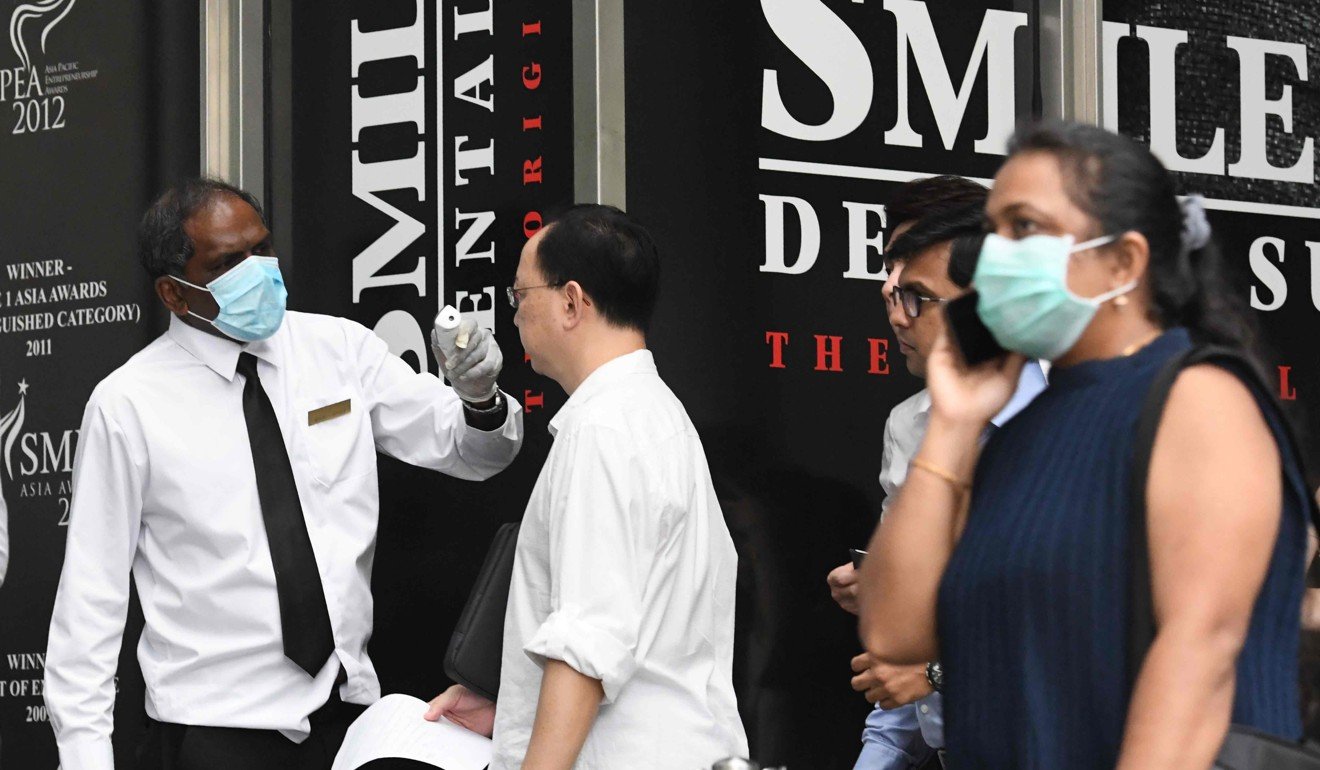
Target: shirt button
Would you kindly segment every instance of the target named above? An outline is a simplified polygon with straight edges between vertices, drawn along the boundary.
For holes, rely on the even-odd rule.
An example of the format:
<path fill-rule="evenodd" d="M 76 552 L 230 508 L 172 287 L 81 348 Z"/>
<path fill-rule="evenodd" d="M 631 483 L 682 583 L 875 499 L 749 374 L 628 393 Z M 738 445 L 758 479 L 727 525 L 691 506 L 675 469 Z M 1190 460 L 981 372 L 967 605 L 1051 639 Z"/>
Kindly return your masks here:
<path fill-rule="evenodd" d="M 929 708 L 928 704 L 921 704 L 919 708 L 920 712 L 924 715 L 929 713 Z"/>

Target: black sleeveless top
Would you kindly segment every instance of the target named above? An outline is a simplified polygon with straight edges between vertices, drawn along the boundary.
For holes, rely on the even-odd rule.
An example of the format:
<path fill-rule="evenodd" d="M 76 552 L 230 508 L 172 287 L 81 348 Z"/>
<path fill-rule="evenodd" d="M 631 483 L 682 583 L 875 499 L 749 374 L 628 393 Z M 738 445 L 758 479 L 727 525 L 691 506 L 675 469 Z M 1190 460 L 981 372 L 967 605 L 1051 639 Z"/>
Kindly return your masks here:
<path fill-rule="evenodd" d="M 968 524 L 946 570 L 939 593 L 938 623 L 945 680 L 945 732 L 951 767 L 987 770 L 1112 770 L 1120 750 L 1128 704 L 1126 676 L 1129 490 L 1134 427 L 1145 396 L 1162 365 L 1191 346 L 1187 331 L 1173 328 L 1135 355 L 1054 369 L 1048 389 L 991 437 L 978 463 Z M 1285 479 L 1280 531 L 1239 662 L 1232 721 L 1280 736 L 1300 739 L 1298 650 L 1309 492 L 1272 408 L 1263 410 L 1281 448 Z"/>

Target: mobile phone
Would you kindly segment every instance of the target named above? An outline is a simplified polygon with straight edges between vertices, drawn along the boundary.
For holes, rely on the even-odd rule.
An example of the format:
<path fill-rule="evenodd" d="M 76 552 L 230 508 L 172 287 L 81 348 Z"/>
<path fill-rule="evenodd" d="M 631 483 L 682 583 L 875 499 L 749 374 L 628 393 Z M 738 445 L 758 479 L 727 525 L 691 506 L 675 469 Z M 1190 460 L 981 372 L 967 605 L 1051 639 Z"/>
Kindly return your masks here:
<path fill-rule="evenodd" d="M 951 339 L 960 352 L 964 360 L 969 366 L 985 362 L 1003 355 L 1007 352 L 996 340 L 981 320 L 977 312 L 978 295 L 974 290 L 944 304 L 945 316 Z"/>
<path fill-rule="evenodd" d="M 860 569 L 862 565 L 863 559 L 866 555 L 868 551 L 853 548 L 849 548 L 849 552 L 852 563 L 855 569 Z"/>

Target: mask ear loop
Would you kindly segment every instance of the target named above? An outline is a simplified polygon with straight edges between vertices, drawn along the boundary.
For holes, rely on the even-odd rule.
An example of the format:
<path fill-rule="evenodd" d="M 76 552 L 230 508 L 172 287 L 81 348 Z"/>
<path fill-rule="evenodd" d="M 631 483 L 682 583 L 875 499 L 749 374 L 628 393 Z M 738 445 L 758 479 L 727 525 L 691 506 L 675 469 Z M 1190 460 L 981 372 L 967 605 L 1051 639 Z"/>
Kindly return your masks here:
<path fill-rule="evenodd" d="M 1140 280 L 1134 279 L 1126 284 L 1097 296 L 1088 298 L 1076 295 L 1069 288 L 1068 293 L 1080 300 L 1091 303 L 1098 307 L 1113 299 L 1117 307 L 1128 305 L 1128 294 L 1137 288 Z M 1072 246 L 1069 251 L 1070 255 L 1111 243 L 1122 237 L 1123 233 L 1109 235 L 1097 237 Z"/>
<path fill-rule="evenodd" d="M 213 293 L 210 289 L 194 284 L 176 276 L 167 274 L 170 278 L 179 283 L 192 288 L 209 293 Z M 194 313 L 190 308 L 185 312 L 189 315 L 219 328 L 216 324 L 214 319 L 209 319 Z"/>
<path fill-rule="evenodd" d="M 1072 254 L 1112 243 L 1120 238 L 1123 234 L 1113 234 L 1091 239 L 1070 247 L 1070 254 Z"/>

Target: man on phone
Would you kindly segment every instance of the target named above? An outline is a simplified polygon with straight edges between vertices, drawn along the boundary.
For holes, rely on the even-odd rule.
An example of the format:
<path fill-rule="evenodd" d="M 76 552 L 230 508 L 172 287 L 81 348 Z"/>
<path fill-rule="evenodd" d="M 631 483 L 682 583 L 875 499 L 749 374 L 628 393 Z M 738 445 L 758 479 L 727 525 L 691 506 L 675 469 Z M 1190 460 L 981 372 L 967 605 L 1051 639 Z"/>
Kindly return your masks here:
<path fill-rule="evenodd" d="M 886 250 L 890 276 L 884 287 L 888 316 L 908 368 L 914 376 L 925 378 L 927 356 L 944 330 L 943 304 L 965 293 L 972 272 L 982 226 L 985 188 L 957 177 L 938 177 L 908 184 L 896 199 L 900 213 L 912 198 L 927 201 L 923 209 L 900 221 Z M 853 687 L 878 706 L 868 718 L 856 770 L 894 770 L 940 766 L 939 750 L 944 746 L 941 699 L 942 672 L 937 662 L 907 666 L 891 666 L 863 653 L 853 659 Z M 909 461 L 921 443 L 930 409 L 930 396 L 924 389 L 892 409 L 885 428 L 880 482 L 886 493 L 881 515 L 905 479 Z M 1017 395 L 993 423 L 1000 426 L 1024 407 L 1046 386 L 1043 371 L 1034 363 L 1026 368 Z M 844 609 L 855 613 L 855 570 L 851 562 L 833 570 L 828 577 L 833 595 Z"/>

